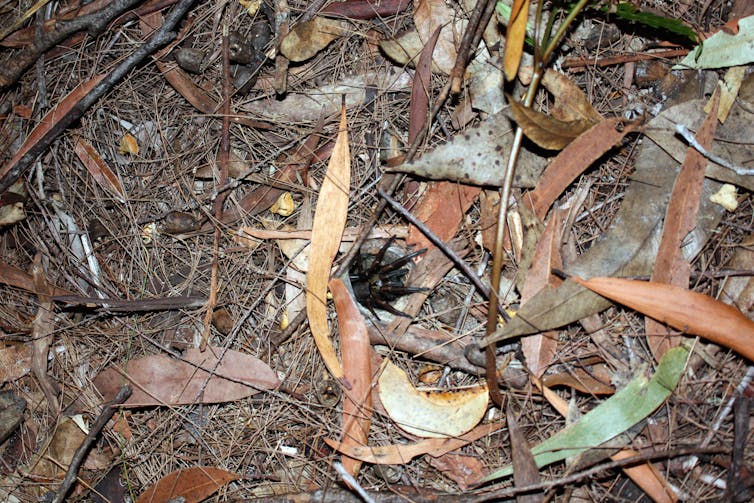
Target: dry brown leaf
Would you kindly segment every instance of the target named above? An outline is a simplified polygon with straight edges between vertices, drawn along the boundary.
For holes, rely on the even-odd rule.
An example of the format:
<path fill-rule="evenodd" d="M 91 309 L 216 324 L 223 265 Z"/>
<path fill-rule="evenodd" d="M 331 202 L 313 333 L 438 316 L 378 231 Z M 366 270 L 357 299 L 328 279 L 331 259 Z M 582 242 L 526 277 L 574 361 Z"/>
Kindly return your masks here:
<path fill-rule="evenodd" d="M 528 18 L 528 13 L 530 0 L 514 0 L 511 9 L 511 13 L 506 32 L 506 39 L 503 60 L 503 67 L 506 80 L 511 81 L 516 77 L 522 56 Z"/>
<path fill-rule="evenodd" d="M 170 473 L 148 488 L 137 498 L 137 503 L 166 503 L 171 500 L 176 502 L 179 497 L 183 503 L 198 503 L 209 497 L 226 484 L 232 481 L 242 479 L 241 475 L 214 467 L 206 466 L 199 466 L 178 470 Z"/>
<path fill-rule="evenodd" d="M 296 25 L 282 40 L 280 46 L 281 53 L 291 61 L 299 62 L 307 60 L 313 57 L 333 41 L 349 32 L 352 28 L 349 22 L 316 16 L 310 20 Z"/>
<path fill-rule="evenodd" d="M 34 285 L 33 278 L 25 272 L 19 269 L 4 263 L 0 263 L 0 284 L 4 284 L 30 292 L 37 293 Z M 74 295 L 71 291 L 50 285 L 47 286 L 50 290 L 50 295 L 55 296 Z"/>
<path fill-rule="evenodd" d="M 327 286 L 333 261 L 338 250 L 345 226 L 348 208 L 350 185 L 350 155 L 345 106 L 341 111 L 338 136 L 317 201 L 312 229 L 311 250 L 309 258 L 309 269 L 307 273 L 306 304 L 307 314 L 312 335 L 326 366 L 335 378 L 342 379 L 344 375 L 342 367 L 335 353 L 330 336 L 330 331 L 327 320 L 326 300 Z"/>
<path fill-rule="evenodd" d="M 605 277 L 597 277 L 586 280 L 573 276 L 573 281 L 609 299 L 625 305 L 687 334 L 703 337 L 715 343 L 732 349 L 754 362 L 754 323 L 743 315 L 740 310 L 708 296 L 679 287 L 660 283 Z"/>
<path fill-rule="evenodd" d="M 347 447 L 353 445 L 362 446 L 366 444 L 371 421 L 372 406 L 371 389 L 372 374 L 370 360 L 371 346 L 365 321 L 355 301 L 342 280 L 336 278 L 329 282 L 338 317 L 338 324 L 340 331 L 340 343 L 345 377 L 351 385 L 351 390 L 344 390 L 343 411 L 343 426 L 342 445 Z M 362 461 L 344 455 L 341 463 L 347 471 L 354 476 L 358 474 Z"/>
<path fill-rule="evenodd" d="M 331 448 L 351 457 L 373 464 L 404 464 L 421 455 L 428 454 L 437 457 L 458 449 L 478 439 L 491 434 L 502 427 L 500 424 L 491 423 L 478 426 L 469 432 L 456 438 L 431 438 L 408 444 L 398 444 L 379 446 L 353 446 L 347 449 L 342 447 L 340 442 L 327 438 L 323 439 Z"/>
<path fill-rule="evenodd" d="M 125 192 L 121 183 L 116 174 L 110 168 L 105 161 L 94 147 L 83 139 L 79 139 L 74 146 L 74 151 L 94 179 L 101 187 L 112 195 L 121 203 L 125 203 Z"/>
<path fill-rule="evenodd" d="M 479 423 L 487 409 L 488 403 L 488 392 L 486 386 L 482 385 L 455 391 L 429 392 L 417 390 L 410 382 L 405 372 L 387 359 L 378 381 L 380 400 L 387 413 L 400 428 L 412 434 L 426 438 L 443 438 L 460 436 L 470 431 Z"/>
<path fill-rule="evenodd" d="M 0 385 L 10 381 L 14 381 L 28 374 L 31 369 L 32 349 L 30 344 L 10 342 L 4 344 L 0 349 Z"/>
<path fill-rule="evenodd" d="M 405 10 L 410 5 L 410 0 L 382 0 L 378 1 L 370 0 L 350 0 L 346 2 L 331 2 L 319 11 L 319 15 L 331 15 L 353 19 L 372 19 L 376 17 L 383 17 L 397 14 Z"/>
<path fill-rule="evenodd" d="M 218 347 L 209 347 L 205 352 L 195 349 L 188 349 L 181 360 L 162 355 L 154 355 L 129 361 L 123 368 L 109 368 L 99 373 L 95 379 L 95 385 L 106 400 L 111 400 L 123 384 L 130 383 L 134 389 L 131 397 L 125 402 L 125 406 L 150 406 L 204 403 L 219 403 L 238 400 L 279 386 L 280 382 L 275 372 L 263 361 L 253 356 L 232 350 L 226 351 L 221 363 L 217 366 L 218 358 L 223 349 Z M 212 376 L 206 371 L 196 367 L 211 370 L 216 369 Z"/>
<path fill-rule="evenodd" d="M 553 150 L 559 150 L 565 148 L 576 138 L 594 125 L 594 121 L 587 119 L 579 119 L 568 121 L 560 120 L 525 106 L 515 100 L 511 97 L 507 97 L 515 121 L 520 126 L 527 137 L 542 148 Z"/>
<path fill-rule="evenodd" d="M 52 128 L 61 118 L 66 116 L 80 101 L 85 96 L 106 76 L 104 74 L 100 74 L 80 84 L 69 93 L 51 110 L 44 116 L 40 122 L 27 137 L 22 145 L 12 158 L 0 170 L 0 179 L 4 178 L 8 173 L 29 150 L 49 133 Z"/>
<path fill-rule="evenodd" d="M 552 116 L 563 121 L 579 120 L 580 119 L 590 121 L 594 124 L 601 122 L 603 118 L 593 107 L 580 87 L 567 76 L 554 70 L 548 69 L 543 76 L 542 83 L 553 96 L 555 98 L 553 106 L 549 110 Z"/>
<path fill-rule="evenodd" d="M 463 491 L 467 490 L 485 475 L 486 471 L 485 467 L 479 457 L 460 454 L 460 453 L 451 452 L 439 457 L 430 457 L 428 460 L 429 464 L 458 485 L 459 489 Z"/>
<path fill-rule="evenodd" d="M 409 108 L 409 130 L 408 143 L 412 145 L 428 120 L 431 71 L 431 66 L 432 56 L 440 33 L 441 27 L 438 26 L 432 34 L 422 51 L 418 62 L 416 68 L 412 85 L 411 96 Z"/>
<path fill-rule="evenodd" d="M 650 281 L 680 286 L 684 288 L 688 287 L 690 276 L 690 262 L 683 256 L 682 249 L 684 241 L 696 225 L 707 161 L 696 149 L 690 147 L 675 181 L 665 216 L 660 243 Z M 653 319 L 647 318 L 645 322 L 645 331 L 647 335 L 647 341 L 656 360 L 659 361 L 666 351 L 680 343 L 681 337 Z M 706 149 L 710 149 L 717 127 L 717 115 L 720 93 L 716 92 L 713 99 L 714 104 L 698 131 L 696 139 Z"/>
<path fill-rule="evenodd" d="M 535 189 L 527 193 L 523 197 L 524 201 L 535 213 L 542 221 L 548 209 L 570 184 L 597 159 L 621 141 L 626 134 L 637 129 L 636 125 L 627 125 L 619 118 L 606 119 L 590 128 L 567 146 L 544 171 Z"/>
<path fill-rule="evenodd" d="M 414 210 L 415 217 L 422 222 L 444 242 L 450 241 L 457 233 L 465 214 L 481 192 L 481 188 L 449 182 L 430 182 Z M 410 224 L 407 240 L 407 244 L 421 248 L 432 249 L 436 247 L 423 233 L 414 226 Z"/>
<path fill-rule="evenodd" d="M 539 471 L 530 447 L 518 425 L 513 412 L 509 403 L 506 411 L 507 423 L 511 446 L 511 455 L 514 472 L 513 474 L 515 487 L 522 487 L 539 483 L 540 481 Z M 517 497 L 517 503 L 536 503 L 542 501 L 543 496 L 541 492 L 527 493 Z"/>
<path fill-rule="evenodd" d="M 565 372 L 554 374 L 549 374 L 542 378 L 542 383 L 549 388 L 561 386 L 567 386 L 586 394 L 601 395 L 612 395 L 615 391 L 614 387 L 599 380 L 594 377 L 581 368 L 576 368 Z"/>
<path fill-rule="evenodd" d="M 441 72 L 447 75 L 451 72 L 457 57 L 457 41 L 465 31 L 466 21 L 457 18 L 454 11 L 442 0 L 419 0 L 415 5 L 413 16 L 414 24 L 422 42 L 426 44 L 432 34 L 438 27 L 442 27 L 440 35 L 433 56 L 433 62 Z"/>
<path fill-rule="evenodd" d="M 566 211 L 558 210 L 553 211 L 538 242 L 521 294 L 521 302 L 525 303 L 539 291 L 547 286 L 557 287 L 561 281 L 550 274 L 553 269 L 562 269 L 562 259 L 560 253 L 560 246 L 562 235 L 562 226 L 567 215 Z M 522 351 L 526 359 L 527 365 L 531 373 L 536 377 L 541 377 L 552 362 L 556 352 L 558 340 L 557 331 L 548 331 L 522 337 L 521 342 Z"/>

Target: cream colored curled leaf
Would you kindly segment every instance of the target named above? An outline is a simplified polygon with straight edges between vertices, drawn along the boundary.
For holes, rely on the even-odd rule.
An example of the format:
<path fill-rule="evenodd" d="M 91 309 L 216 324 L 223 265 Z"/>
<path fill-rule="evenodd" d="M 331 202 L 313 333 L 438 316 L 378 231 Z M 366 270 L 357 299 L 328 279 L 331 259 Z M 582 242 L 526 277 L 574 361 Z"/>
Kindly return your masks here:
<path fill-rule="evenodd" d="M 388 360 L 379 380 L 379 397 L 389 416 L 406 432 L 425 438 L 442 438 L 459 436 L 473 429 L 480 421 L 486 412 L 488 403 L 488 392 L 485 385 L 455 391 L 431 392 L 417 390 L 410 382 L 405 372 Z"/>

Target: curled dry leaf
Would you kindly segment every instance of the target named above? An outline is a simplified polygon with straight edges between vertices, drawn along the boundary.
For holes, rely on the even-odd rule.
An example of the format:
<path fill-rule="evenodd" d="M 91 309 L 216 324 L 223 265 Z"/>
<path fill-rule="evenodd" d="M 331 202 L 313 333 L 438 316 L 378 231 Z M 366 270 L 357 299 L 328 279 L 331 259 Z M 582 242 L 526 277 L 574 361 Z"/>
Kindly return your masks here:
<path fill-rule="evenodd" d="M 488 405 L 488 391 L 486 386 L 482 385 L 457 391 L 428 392 L 417 390 L 410 382 L 405 372 L 388 360 L 379 379 L 379 393 L 380 399 L 389 416 L 404 430 L 417 436 L 429 438 L 442 438 L 459 436 L 472 430 L 483 417 Z"/>
<path fill-rule="evenodd" d="M 349 32 L 352 27 L 349 22 L 317 16 L 310 20 L 296 25 L 281 41 L 280 52 L 291 61 L 299 62 L 307 60 L 313 57 L 333 41 Z"/>
<path fill-rule="evenodd" d="M 175 471 L 165 476 L 139 496 L 137 503 L 166 502 L 179 500 L 188 503 L 197 503 L 206 499 L 227 483 L 242 478 L 241 475 L 214 467 L 200 466 Z"/>
<path fill-rule="evenodd" d="M 330 336 L 326 307 L 327 286 L 333 261 L 338 250 L 345 226 L 348 208 L 350 185 L 350 155 L 345 107 L 342 107 L 338 136 L 318 198 L 312 229 L 311 249 L 309 257 L 309 268 L 307 274 L 306 307 L 310 328 L 317 347 L 328 369 L 334 377 L 339 379 L 344 377 L 343 369 L 335 353 Z"/>
<path fill-rule="evenodd" d="M 509 97 L 508 101 L 510 105 L 514 118 L 526 136 L 542 148 L 553 150 L 559 150 L 565 147 L 581 134 L 597 123 L 591 119 L 578 119 L 567 121 L 560 120 L 521 104 Z"/>

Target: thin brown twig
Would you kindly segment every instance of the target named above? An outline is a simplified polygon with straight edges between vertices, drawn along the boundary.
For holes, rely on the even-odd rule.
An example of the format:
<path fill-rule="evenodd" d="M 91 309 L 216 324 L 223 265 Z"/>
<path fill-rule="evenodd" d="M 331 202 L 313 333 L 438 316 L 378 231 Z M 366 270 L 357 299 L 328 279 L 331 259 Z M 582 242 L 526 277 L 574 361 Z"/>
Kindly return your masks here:
<path fill-rule="evenodd" d="M 222 51 L 223 71 L 222 94 L 223 99 L 222 108 L 222 119 L 221 142 L 219 157 L 220 174 L 216 186 L 221 187 L 227 185 L 228 179 L 230 144 L 230 100 L 231 96 L 228 27 L 224 24 L 222 38 Z M 213 314 L 217 303 L 217 298 L 219 267 L 219 244 L 221 237 L 221 227 L 218 222 L 222 222 L 224 203 L 228 192 L 219 192 L 214 201 L 214 217 L 218 223 L 215 227 L 213 242 L 213 257 L 211 270 L 210 289 L 204 320 L 203 334 L 200 345 L 200 350 L 205 352 L 211 331 Z"/>
<path fill-rule="evenodd" d="M 110 403 L 106 405 L 101 413 L 95 422 L 90 428 L 89 432 L 84 440 L 74 453 L 64 479 L 53 500 L 53 503 L 59 503 L 65 501 L 66 495 L 72 486 L 76 479 L 78 470 L 84 460 L 87 453 L 106 424 L 112 417 L 117 409 L 117 405 L 124 403 L 131 396 L 132 390 L 129 385 L 124 385 Z"/>

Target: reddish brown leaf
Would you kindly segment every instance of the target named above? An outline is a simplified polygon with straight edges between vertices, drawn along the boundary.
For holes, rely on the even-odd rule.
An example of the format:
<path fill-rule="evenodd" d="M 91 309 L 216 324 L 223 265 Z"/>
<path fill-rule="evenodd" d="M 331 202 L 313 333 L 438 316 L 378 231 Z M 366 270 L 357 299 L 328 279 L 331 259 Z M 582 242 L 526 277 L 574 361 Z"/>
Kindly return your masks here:
<path fill-rule="evenodd" d="M 0 263 L 0 283 L 11 286 L 34 293 L 38 293 L 35 288 L 33 278 L 27 273 L 5 263 Z M 50 285 L 48 285 L 50 296 L 57 296 L 72 295 L 74 294 L 70 291 Z"/>
<path fill-rule="evenodd" d="M 408 140 L 409 144 L 413 144 L 419 133 L 427 122 L 428 117 L 431 71 L 432 57 L 442 26 L 438 26 L 434 31 L 422 51 L 418 62 L 416 68 L 412 85 L 409 113 L 409 133 Z"/>
<path fill-rule="evenodd" d="M 330 2 L 317 13 L 321 15 L 340 16 L 352 19 L 362 19 L 364 20 L 394 15 L 406 10 L 410 4 L 410 0 L 350 0 L 346 2 Z"/>
<path fill-rule="evenodd" d="M 326 302 L 327 286 L 333 261 L 339 248 L 347 216 L 350 187 L 350 153 L 345 106 L 341 111 L 338 135 L 333 153 L 328 164 L 327 173 L 319 193 L 312 229 L 311 247 L 309 259 L 309 269 L 307 273 L 306 304 L 307 314 L 312 335 L 325 364 L 335 378 L 340 379 L 344 377 L 343 370 L 333 348 L 327 319 Z"/>
<path fill-rule="evenodd" d="M 439 457 L 430 457 L 428 460 L 430 465 L 442 473 L 458 485 L 461 490 L 466 490 L 485 475 L 485 468 L 479 457 L 464 455 L 452 452 Z"/>
<path fill-rule="evenodd" d="M 137 499 L 137 503 L 166 503 L 171 500 L 175 500 L 180 497 L 186 503 L 198 503 L 209 497 L 226 484 L 232 481 L 242 479 L 241 475 L 214 467 L 206 466 L 199 466 L 175 471 L 169 474 L 150 487 Z"/>
<path fill-rule="evenodd" d="M 690 277 L 690 263 L 683 257 L 682 250 L 683 241 L 696 226 L 707 161 L 696 149 L 690 147 L 674 184 L 664 221 L 662 235 L 651 278 L 652 281 L 670 284 L 685 288 L 688 286 Z M 650 318 L 646 318 L 645 325 L 648 343 L 657 362 L 666 351 L 680 343 L 680 335 L 671 333 L 665 326 Z M 695 137 L 705 149 L 710 149 L 718 123 L 717 118 L 720 93 L 716 91 L 711 109 Z"/>
<path fill-rule="evenodd" d="M 94 147 L 83 139 L 79 139 L 74 146 L 74 151 L 97 183 L 104 189 L 115 197 L 120 203 L 125 203 L 125 192 L 118 178 Z"/>
<path fill-rule="evenodd" d="M 624 124 L 622 120 L 617 118 L 602 120 L 573 141 L 564 149 L 560 153 L 544 171 L 536 188 L 524 195 L 524 201 L 542 221 L 551 205 L 569 185 L 597 159 L 610 149 L 621 141 L 626 134 L 637 129 L 639 125 L 633 124 Z"/>
<path fill-rule="evenodd" d="M 522 304 L 526 302 L 542 289 L 548 286 L 557 287 L 560 281 L 550 273 L 553 268 L 562 269 L 562 259 L 560 253 L 560 248 L 563 222 L 567 215 L 565 211 L 557 210 L 552 213 L 538 242 L 531 265 L 527 273 L 526 280 L 522 290 L 521 300 Z M 526 336 L 521 339 L 522 350 L 531 373 L 536 377 L 541 377 L 554 358 L 556 352 L 558 339 L 556 331 L 548 331 L 542 333 Z"/>
<path fill-rule="evenodd" d="M 596 123 L 590 119 L 578 119 L 567 121 L 560 120 L 525 106 L 509 97 L 509 102 L 515 121 L 522 129 L 525 135 L 535 143 L 544 149 L 558 150 L 567 146 L 576 138 Z"/>
<path fill-rule="evenodd" d="M 203 403 L 219 403 L 237 400 L 257 394 L 262 390 L 275 389 L 280 383 L 275 372 L 266 364 L 254 356 L 231 350 L 226 351 L 221 363 L 217 366 L 218 358 L 224 349 L 210 346 L 205 352 L 195 349 L 188 349 L 181 360 L 162 355 L 154 355 L 130 361 L 122 368 L 108 368 L 96 376 L 95 385 L 106 400 L 110 400 L 125 382 L 131 383 L 133 388 L 132 396 L 125 402 L 125 406 L 146 406 Z M 196 366 L 211 370 L 217 367 L 213 376 Z"/>
<path fill-rule="evenodd" d="M 687 334 L 701 336 L 717 344 L 725 346 L 754 361 L 754 322 L 745 317 L 738 309 L 705 295 L 675 286 L 660 283 L 604 277 L 598 277 L 585 280 L 575 277 L 570 277 L 573 281 L 611 300 L 625 305 Z"/>
<path fill-rule="evenodd" d="M 196 84 L 193 81 L 185 72 L 178 67 L 157 60 L 156 65 L 165 78 L 177 92 L 187 100 L 191 105 L 204 114 L 215 114 L 219 113 L 220 105 L 209 94 Z M 272 129 L 271 125 L 267 123 L 256 121 L 240 115 L 232 115 L 231 121 L 250 127 L 260 129 Z"/>
<path fill-rule="evenodd" d="M 3 167 L 0 171 L 0 179 L 4 178 L 8 173 L 18 162 L 34 145 L 45 137 L 59 120 L 67 115 L 80 101 L 85 96 L 106 76 L 102 74 L 94 77 L 80 84 L 67 95 L 52 109 L 45 115 L 37 126 L 33 129 L 17 152 Z"/>
<path fill-rule="evenodd" d="M 506 32 L 506 39 L 503 60 L 503 67 L 506 80 L 511 81 L 516 77 L 523 52 L 523 47 L 526 34 L 526 27 L 528 19 L 528 13 L 530 0 L 514 0 L 511 9 L 511 13 Z"/>
<path fill-rule="evenodd" d="M 416 218 L 423 222 L 442 240 L 446 242 L 455 236 L 466 212 L 480 193 L 481 188 L 449 182 L 431 182 L 422 196 L 414 211 Z M 407 241 L 408 245 L 414 245 L 418 248 L 426 248 L 431 249 L 436 247 L 417 229 L 411 224 Z"/>
<path fill-rule="evenodd" d="M 361 446 L 366 445 L 371 420 L 372 406 L 371 387 L 372 372 L 370 361 L 371 346 L 365 321 L 355 301 L 341 279 L 332 279 L 329 284 L 337 312 L 341 346 L 343 369 L 345 377 L 351 385 L 351 390 L 344 390 L 343 413 L 343 432 L 341 445 L 348 446 L 354 445 Z M 354 476 L 358 474 L 362 461 L 343 455 L 342 464 L 346 470 Z"/>

